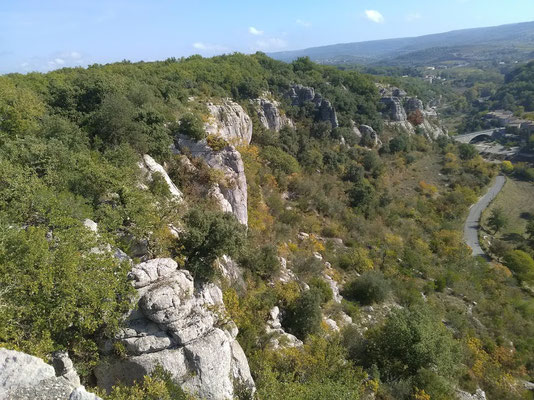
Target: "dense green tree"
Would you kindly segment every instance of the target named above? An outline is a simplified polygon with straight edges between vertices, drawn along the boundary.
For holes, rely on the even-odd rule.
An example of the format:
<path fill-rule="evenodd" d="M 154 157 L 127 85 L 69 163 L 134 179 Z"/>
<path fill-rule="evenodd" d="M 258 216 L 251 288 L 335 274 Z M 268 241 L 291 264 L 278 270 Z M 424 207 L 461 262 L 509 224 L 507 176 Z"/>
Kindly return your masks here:
<path fill-rule="evenodd" d="M 185 114 L 180 120 L 179 124 L 176 129 L 176 133 L 191 137 L 192 139 L 199 140 L 204 139 L 206 135 L 202 121 L 197 115 L 192 113 Z"/>
<path fill-rule="evenodd" d="M 371 271 L 367 271 L 357 278 L 347 284 L 343 291 L 344 296 L 351 300 L 357 301 L 364 305 L 369 305 L 375 303 L 379 303 L 386 300 L 391 290 L 389 283 L 380 272 Z"/>
<path fill-rule="evenodd" d="M 129 297 L 133 289 L 127 279 L 127 273 L 130 267 L 128 263 L 121 264 L 107 251 L 96 252 L 91 250 L 99 245 L 94 234 L 79 223 L 67 228 L 57 228 L 51 232 L 42 227 L 29 227 L 25 229 L 12 226 L 2 225 L 0 229 L 0 298 L 0 343 L 15 346 L 31 353 L 43 356 L 56 349 L 68 348 L 76 359 L 86 361 L 85 367 L 92 365 L 97 357 L 95 338 L 102 334 L 112 335 L 118 327 L 121 316 L 129 307 Z M 85 374 L 89 371 L 81 370 Z"/>
<path fill-rule="evenodd" d="M 531 256 L 527 253 L 521 250 L 513 250 L 504 255 L 504 264 L 512 271 L 516 274 L 519 280 L 526 281 L 534 281 L 534 261 Z"/>
<path fill-rule="evenodd" d="M 283 325 L 292 333 L 300 339 L 305 339 L 308 335 L 318 333 L 322 319 L 321 308 L 320 308 L 322 296 L 321 291 L 316 288 L 311 288 L 310 290 L 304 291 L 286 311 L 286 313 L 283 319 Z"/>
<path fill-rule="evenodd" d="M 506 216 L 503 209 L 499 207 L 495 207 L 491 212 L 491 214 L 488 220 L 488 224 L 491 229 L 496 233 L 506 226 L 508 221 L 507 220 Z"/>
<path fill-rule="evenodd" d="M 232 214 L 194 208 L 185 215 L 184 219 L 187 229 L 185 233 L 180 239 L 180 244 L 183 248 L 182 252 L 187 257 L 186 266 L 195 276 L 204 279 L 210 279 L 215 275 L 215 270 L 213 264 L 215 260 L 225 254 L 232 257 L 236 255 L 241 251 L 245 238 L 245 229 Z"/>
<path fill-rule="evenodd" d="M 385 381 L 392 381 L 403 378 L 414 376 L 423 368 L 433 368 L 440 376 L 448 376 L 453 375 L 458 361 L 459 349 L 451 334 L 433 312 L 427 308 L 414 308 L 395 311 L 387 320 L 384 326 L 372 330 L 369 334 L 363 362 L 369 366 L 376 364 L 380 371 L 381 378 Z"/>
<path fill-rule="evenodd" d="M 458 148 L 459 151 L 459 155 L 462 160 L 469 160 L 474 158 L 478 153 L 476 149 L 473 145 L 464 143 L 461 143 Z"/>

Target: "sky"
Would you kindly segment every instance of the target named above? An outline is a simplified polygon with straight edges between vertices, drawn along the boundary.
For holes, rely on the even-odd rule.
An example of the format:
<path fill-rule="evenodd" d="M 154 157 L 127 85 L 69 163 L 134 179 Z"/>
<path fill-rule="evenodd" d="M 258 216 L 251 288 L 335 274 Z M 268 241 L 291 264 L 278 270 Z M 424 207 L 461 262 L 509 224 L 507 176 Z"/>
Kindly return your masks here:
<path fill-rule="evenodd" d="M 291 50 L 330 44 L 422 35 L 458 29 L 497 25 L 534 20 L 534 0 L 324 0 L 274 0 L 266 1 L 244 0 L 201 0 L 0 0 L 0 73 L 40 71 L 125 60 L 136 61 L 151 61 L 197 54 L 207 56 L 238 51 L 246 53 Z"/>

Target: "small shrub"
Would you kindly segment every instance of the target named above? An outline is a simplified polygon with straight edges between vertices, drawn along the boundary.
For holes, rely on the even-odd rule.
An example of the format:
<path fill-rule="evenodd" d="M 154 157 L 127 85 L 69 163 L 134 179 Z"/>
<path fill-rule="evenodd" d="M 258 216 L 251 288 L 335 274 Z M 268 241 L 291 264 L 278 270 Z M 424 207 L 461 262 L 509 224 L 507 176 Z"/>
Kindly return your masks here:
<path fill-rule="evenodd" d="M 169 187 L 162 174 L 158 172 L 156 172 L 152 174 L 152 179 L 149 185 L 149 188 L 152 193 L 158 196 L 167 197 L 171 194 L 170 193 Z"/>
<path fill-rule="evenodd" d="M 219 136 L 215 135 L 208 135 L 206 139 L 208 145 L 212 150 L 216 152 L 220 151 L 226 147 L 228 146 L 228 142 L 223 138 Z"/>
<path fill-rule="evenodd" d="M 280 269 L 280 262 L 278 258 L 276 246 L 272 245 L 265 245 L 258 249 L 254 244 L 249 244 L 239 259 L 241 265 L 259 276 L 263 278 L 269 278 L 275 274 Z"/>
<path fill-rule="evenodd" d="M 179 124 L 176 129 L 176 133 L 183 135 L 188 136 L 197 141 L 204 139 L 206 136 L 203 123 L 200 117 L 192 113 L 188 113 L 183 116 L 180 120 Z"/>
<path fill-rule="evenodd" d="M 317 333 L 320 329 L 322 318 L 320 305 L 321 305 L 321 292 L 315 288 L 311 288 L 310 290 L 304 291 L 288 309 L 283 319 L 283 324 L 289 331 L 300 339 L 304 339 L 311 334 Z"/>
<path fill-rule="evenodd" d="M 328 301 L 332 300 L 333 296 L 333 293 L 331 288 L 328 283 L 323 280 L 323 279 L 316 277 L 309 282 L 310 287 L 317 289 L 320 294 L 321 298 L 321 304 L 327 303 Z"/>
<path fill-rule="evenodd" d="M 349 283 L 345 289 L 343 294 L 348 298 L 359 302 L 364 305 L 367 305 L 384 301 L 390 293 L 391 289 L 388 282 L 381 273 L 372 271 L 370 271 L 363 274 L 355 280 Z"/>
<path fill-rule="evenodd" d="M 534 280 L 534 261 L 531 256 L 527 253 L 521 250 L 513 250 L 504 255 L 504 264 L 512 271 L 516 274 L 519 280 L 524 281 L 530 281 Z"/>

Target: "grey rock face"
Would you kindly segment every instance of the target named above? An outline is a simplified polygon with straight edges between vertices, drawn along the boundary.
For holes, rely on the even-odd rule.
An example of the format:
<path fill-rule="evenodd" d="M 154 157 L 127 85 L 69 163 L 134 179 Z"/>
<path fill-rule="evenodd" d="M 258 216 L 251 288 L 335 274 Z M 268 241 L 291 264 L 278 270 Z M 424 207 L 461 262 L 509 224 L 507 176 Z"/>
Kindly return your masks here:
<path fill-rule="evenodd" d="M 150 182 L 154 173 L 160 173 L 167 185 L 171 194 L 172 198 L 178 201 L 182 201 L 183 195 L 181 192 L 172 181 L 163 167 L 158 163 L 149 155 L 145 154 L 143 157 L 143 161 L 138 164 L 140 168 L 144 174 L 145 179 L 146 179 Z"/>
<path fill-rule="evenodd" d="M 199 142 L 195 142 L 184 136 L 180 136 L 177 140 L 178 149 L 188 148 L 193 157 L 199 157 L 205 160 L 209 167 L 219 170 L 223 172 L 227 182 L 224 186 L 219 185 L 218 190 L 224 199 L 225 203 L 219 196 L 221 208 L 226 211 L 230 211 L 228 205 L 231 207 L 231 211 L 242 224 L 247 225 L 248 221 L 247 198 L 247 186 L 244 166 L 239 152 L 232 146 L 228 146 L 220 151 L 216 152 L 211 149 L 207 144 L 205 140 Z"/>
<path fill-rule="evenodd" d="M 359 138 L 363 137 L 362 136 L 362 134 L 356 124 L 353 120 L 350 121 L 351 125 L 351 128 L 354 134 Z"/>
<path fill-rule="evenodd" d="M 333 129 L 339 126 L 336 113 L 334 108 L 329 100 L 323 98 L 320 94 L 316 93 L 314 88 L 304 86 L 300 85 L 293 85 L 286 95 L 291 101 L 292 105 L 297 106 L 302 106 L 309 102 L 314 102 L 317 117 L 319 121 L 330 122 Z"/>
<path fill-rule="evenodd" d="M 64 400 L 102 400 L 95 395 L 87 392 L 79 383 L 79 378 L 74 369 L 71 361 L 65 352 L 55 353 L 54 358 L 54 367 L 47 364 L 39 358 L 17 351 L 0 348 L 0 399 L 19 400 L 47 400 L 51 399 Z"/>
<path fill-rule="evenodd" d="M 266 129 L 272 130 L 278 132 L 282 127 L 287 126 L 293 126 L 293 122 L 288 118 L 280 113 L 279 107 L 279 103 L 273 100 L 270 100 L 266 97 L 260 97 L 260 98 L 253 100 L 253 102 L 257 110 L 258 116 L 261 123 Z"/>
<path fill-rule="evenodd" d="M 56 376 L 61 376 L 65 378 L 69 382 L 76 387 L 81 385 L 79 376 L 74 368 L 73 364 L 66 351 L 57 351 L 52 354 L 52 364 L 54 368 Z"/>
<path fill-rule="evenodd" d="M 343 298 L 340 293 L 340 289 L 337 282 L 327 273 L 323 271 L 323 278 L 327 284 L 328 284 L 332 291 L 333 295 L 333 299 L 336 303 L 340 303 L 344 299 Z"/>
<path fill-rule="evenodd" d="M 405 97 L 407 94 L 404 90 L 396 87 L 393 87 L 391 91 L 392 92 L 392 96 L 399 97 Z"/>
<path fill-rule="evenodd" d="M 251 140 L 253 126 L 250 118 L 240 105 L 229 99 L 224 99 L 221 104 L 208 103 L 207 106 L 210 112 L 211 117 L 205 125 L 206 133 L 220 136 L 230 143 L 235 145 L 242 144 L 249 144 Z"/>
<path fill-rule="evenodd" d="M 55 372 L 53 367 L 47 364 L 42 360 L 36 357 L 31 356 L 27 354 L 3 348 L 0 348 L 0 398 L 6 398 L 6 393 L 12 390 L 32 386 L 44 380 L 55 377 Z"/>
<path fill-rule="evenodd" d="M 125 347 L 127 357 L 120 359 L 111 356 L 97 367 L 95 373 L 99 385 L 109 390 L 118 380 L 128 383 L 141 379 L 159 365 L 171 373 L 174 380 L 186 390 L 207 399 L 219 400 L 232 398 L 234 394 L 234 379 L 254 392 L 254 385 L 246 359 L 239 344 L 236 340 L 237 328 L 234 323 L 226 323 L 224 316 L 225 312 L 221 290 L 212 283 L 195 288 L 191 274 L 185 270 L 179 270 L 176 262 L 171 259 L 155 259 L 134 266 L 131 272 L 131 278 L 137 291 L 137 309 L 131 311 L 127 318 L 126 326 L 116 338 Z"/>
<path fill-rule="evenodd" d="M 246 284 L 243 277 L 243 273 L 241 269 L 237 263 L 233 259 L 226 255 L 224 255 L 217 260 L 217 265 L 223 277 L 228 280 L 228 281 L 232 287 L 246 289 Z"/>
<path fill-rule="evenodd" d="M 423 130 L 424 134 L 429 140 L 433 140 L 438 138 L 440 136 L 448 134 L 445 129 L 440 126 L 439 122 L 435 119 L 425 118 L 423 122 L 419 127 Z"/>
<path fill-rule="evenodd" d="M 482 389 L 478 388 L 474 394 L 469 393 L 465 391 L 459 390 L 456 391 L 457 397 L 460 400 L 486 400 L 487 398 L 485 393 Z"/>
<path fill-rule="evenodd" d="M 423 102 L 419 99 L 415 97 L 411 97 L 407 99 L 406 100 L 404 106 L 405 110 L 408 114 L 417 110 L 423 112 L 424 110 Z"/>
<path fill-rule="evenodd" d="M 384 105 L 384 109 L 383 114 L 388 118 L 393 121 L 405 121 L 407 117 L 406 113 L 402 105 L 400 98 L 396 97 L 384 97 L 379 100 Z"/>
<path fill-rule="evenodd" d="M 276 306 L 270 310 L 270 319 L 267 321 L 266 332 L 269 337 L 269 341 L 267 343 L 267 347 L 274 349 L 284 348 L 291 347 L 299 347 L 303 345 L 303 342 L 291 334 L 286 332 L 282 327 L 279 317 L 280 317 L 280 309 Z"/>

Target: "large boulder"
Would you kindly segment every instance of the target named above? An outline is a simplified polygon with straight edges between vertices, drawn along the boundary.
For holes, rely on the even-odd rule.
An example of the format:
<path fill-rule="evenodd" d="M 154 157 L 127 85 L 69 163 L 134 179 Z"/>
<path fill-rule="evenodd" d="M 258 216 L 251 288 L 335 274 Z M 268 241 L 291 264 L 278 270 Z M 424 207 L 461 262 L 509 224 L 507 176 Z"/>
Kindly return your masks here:
<path fill-rule="evenodd" d="M 272 130 L 278 132 L 282 127 L 287 126 L 293 126 L 293 122 L 287 117 L 284 114 L 280 113 L 279 107 L 279 103 L 273 100 L 271 100 L 266 96 L 253 100 L 260 122 L 266 129 Z"/>
<path fill-rule="evenodd" d="M 232 144 L 219 151 L 215 151 L 210 148 L 205 140 L 196 142 L 185 136 L 181 135 L 177 139 L 177 146 L 179 150 L 186 150 L 194 157 L 200 157 L 212 168 L 223 172 L 225 179 L 225 184 L 217 186 L 212 194 L 214 198 L 218 200 L 223 211 L 231 211 L 242 224 L 247 225 L 248 221 L 247 198 L 247 186 L 244 166 L 240 154 Z"/>
<path fill-rule="evenodd" d="M 39 358 L 17 351 L 0 348 L 0 399 L 19 400 L 46 400 L 50 399 L 61 400 L 102 400 L 95 395 L 86 391 L 80 384 L 79 378 L 70 360 L 65 352 L 61 352 L 53 356 L 54 366 L 49 365 Z"/>
<path fill-rule="evenodd" d="M 359 130 L 361 133 L 362 137 L 363 145 L 370 147 L 379 147 L 383 144 L 382 143 L 378 136 L 376 132 L 372 127 L 368 125 L 363 124 L 359 126 Z"/>
<path fill-rule="evenodd" d="M 314 88 L 304 86 L 299 84 L 297 85 L 293 85 L 285 95 L 290 99 L 292 105 L 301 107 L 310 102 L 314 103 L 315 107 L 317 121 L 330 122 L 333 128 L 337 128 L 339 126 L 336 112 L 333 106 L 329 100 L 323 98 L 320 94 L 316 93 Z"/>
<path fill-rule="evenodd" d="M 210 113 L 210 117 L 205 124 L 205 129 L 207 133 L 219 136 L 223 138 L 230 143 L 235 145 L 244 144 L 249 144 L 251 140 L 253 127 L 252 121 L 248 115 L 240 105 L 230 99 L 223 99 L 220 104 L 208 103 L 207 107 Z"/>
<path fill-rule="evenodd" d="M 108 390 L 119 381 L 129 384 L 150 373 L 159 365 L 170 373 L 174 381 L 187 391 L 205 399 L 220 400 L 234 398 L 234 384 L 247 388 L 252 393 L 255 389 L 246 358 L 239 344 L 236 340 L 237 328 L 233 322 L 227 320 L 221 290 L 213 284 L 196 285 L 189 271 L 178 269 L 177 263 L 171 259 L 154 259 L 134 266 L 130 276 L 137 292 L 136 307 L 127 315 L 126 326 L 115 339 L 125 350 L 123 357 L 116 357 L 110 351 L 107 358 L 96 368 L 95 373 L 99 385 Z M 103 348 L 110 349 L 114 347 L 109 344 Z"/>

